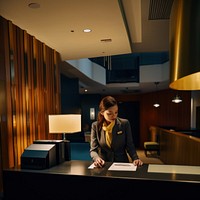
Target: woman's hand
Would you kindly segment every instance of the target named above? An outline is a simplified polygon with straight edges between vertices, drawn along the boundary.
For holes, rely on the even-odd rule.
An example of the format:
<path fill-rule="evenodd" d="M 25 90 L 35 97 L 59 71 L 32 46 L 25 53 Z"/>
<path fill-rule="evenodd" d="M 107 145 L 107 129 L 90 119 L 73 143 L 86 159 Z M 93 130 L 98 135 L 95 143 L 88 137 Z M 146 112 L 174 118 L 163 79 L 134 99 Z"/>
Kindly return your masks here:
<path fill-rule="evenodd" d="M 105 162 L 104 160 L 99 157 L 99 158 L 96 159 L 94 163 L 95 167 L 103 168 L 102 167 L 104 166 Z"/>
<path fill-rule="evenodd" d="M 142 166 L 143 164 L 143 162 L 139 159 L 137 159 L 133 161 L 133 164 L 136 166 Z"/>

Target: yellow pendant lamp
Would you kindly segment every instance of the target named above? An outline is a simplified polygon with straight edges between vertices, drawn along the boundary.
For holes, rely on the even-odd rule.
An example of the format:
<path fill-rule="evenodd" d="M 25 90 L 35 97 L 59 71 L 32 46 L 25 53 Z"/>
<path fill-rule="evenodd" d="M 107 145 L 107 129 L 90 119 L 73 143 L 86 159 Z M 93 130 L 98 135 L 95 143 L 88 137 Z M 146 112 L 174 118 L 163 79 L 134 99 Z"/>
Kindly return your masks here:
<path fill-rule="evenodd" d="M 170 83 L 169 87 L 173 89 L 180 90 L 200 90 L 200 1 L 192 0 L 174 0 L 170 18 Z"/>

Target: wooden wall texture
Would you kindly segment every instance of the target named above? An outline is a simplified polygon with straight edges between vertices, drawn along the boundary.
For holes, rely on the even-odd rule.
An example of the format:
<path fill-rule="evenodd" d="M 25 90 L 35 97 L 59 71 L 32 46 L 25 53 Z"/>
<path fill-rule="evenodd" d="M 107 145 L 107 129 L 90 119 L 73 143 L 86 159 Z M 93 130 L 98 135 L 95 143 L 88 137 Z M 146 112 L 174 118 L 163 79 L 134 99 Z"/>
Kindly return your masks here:
<path fill-rule="evenodd" d="M 0 17 L 0 88 L 0 152 L 0 159 L 1 163 L 0 168 L 0 177 L 2 177 L 2 169 L 4 168 L 16 166 L 20 164 L 20 157 L 26 147 L 30 145 L 36 139 L 50 139 L 54 136 L 48 134 L 48 114 L 60 113 L 60 73 L 59 62 L 61 62 L 60 54 L 35 38 L 26 32 L 5 19 Z M 2 181 L 1 183 L 0 188 L 2 190 Z"/>

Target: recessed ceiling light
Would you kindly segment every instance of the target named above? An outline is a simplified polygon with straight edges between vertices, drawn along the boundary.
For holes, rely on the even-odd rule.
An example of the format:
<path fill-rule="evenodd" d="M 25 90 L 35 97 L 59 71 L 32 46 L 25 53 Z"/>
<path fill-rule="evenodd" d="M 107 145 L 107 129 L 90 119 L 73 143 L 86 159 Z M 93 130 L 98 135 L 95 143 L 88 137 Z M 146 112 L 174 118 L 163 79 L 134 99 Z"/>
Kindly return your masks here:
<path fill-rule="evenodd" d="M 40 8 L 40 4 L 38 3 L 32 3 L 28 4 L 28 7 L 31 8 L 35 9 Z"/>
<path fill-rule="evenodd" d="M 92 31 L 91 29 L 84 29 L 83 32 L 88 33 Z"/>

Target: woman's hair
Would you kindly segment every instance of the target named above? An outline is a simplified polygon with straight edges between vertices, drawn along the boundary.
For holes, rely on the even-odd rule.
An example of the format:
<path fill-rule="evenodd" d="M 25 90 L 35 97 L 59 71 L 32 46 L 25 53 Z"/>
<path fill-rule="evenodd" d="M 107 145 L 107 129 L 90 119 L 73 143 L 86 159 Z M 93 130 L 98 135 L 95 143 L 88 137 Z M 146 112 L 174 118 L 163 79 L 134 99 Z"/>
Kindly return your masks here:
<path fill-rule="evenodd" d="M 107 97 L 104 97 L 101 101 L 99 105 L 99 110 L 97 119 L 98 123 L 98 129 L 99 131 L 102 127 L 103 123 L 105 120 L 104 116 L 101 113 L 113 106 L 117 105 L 117 102 L 114 97 L 110 96 L 105 96 Z"/>

